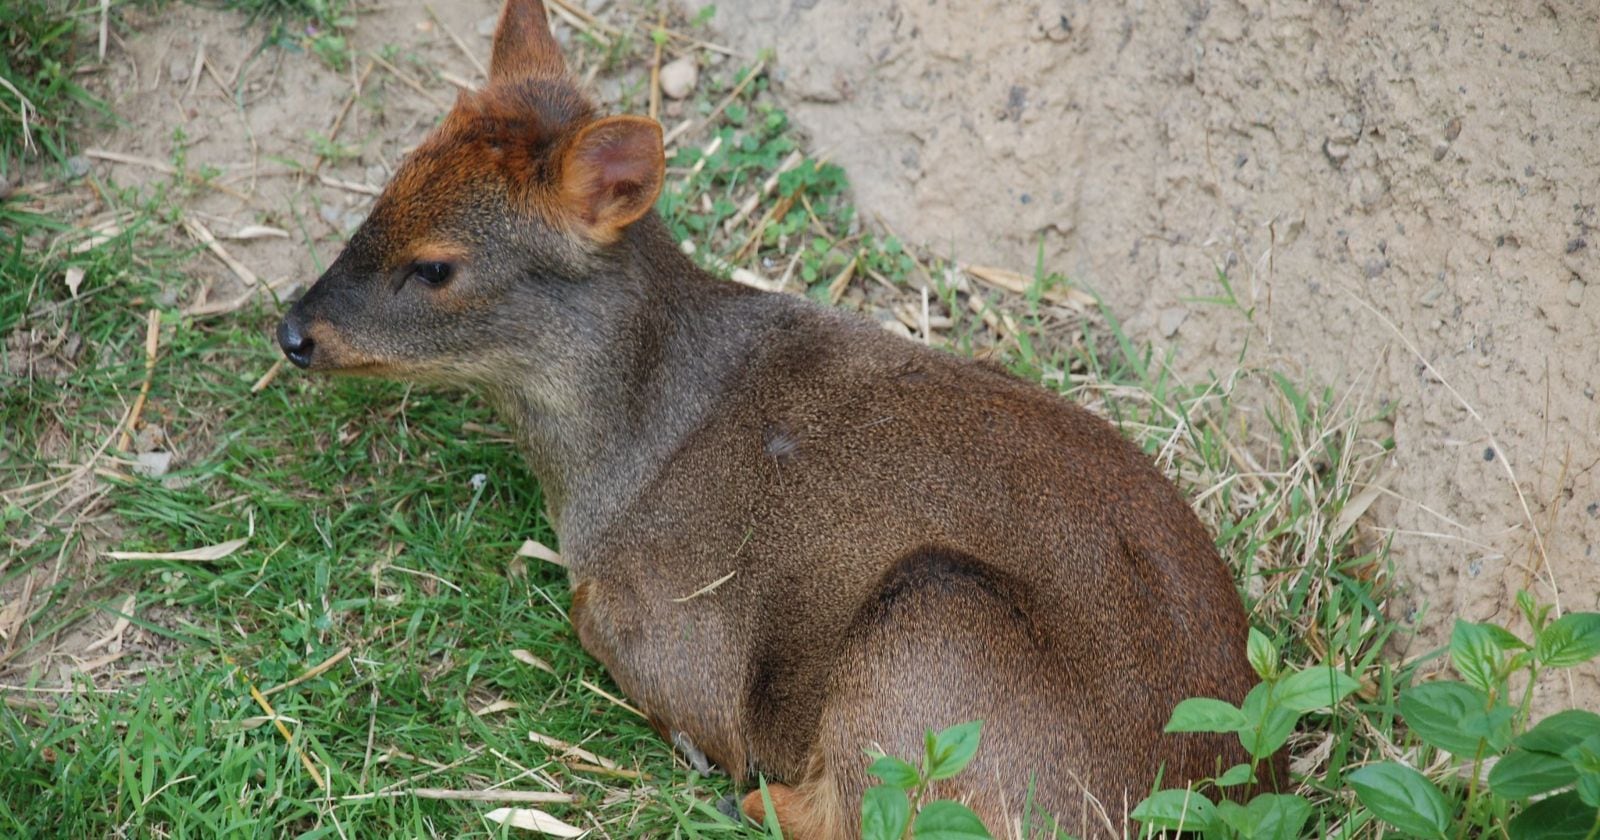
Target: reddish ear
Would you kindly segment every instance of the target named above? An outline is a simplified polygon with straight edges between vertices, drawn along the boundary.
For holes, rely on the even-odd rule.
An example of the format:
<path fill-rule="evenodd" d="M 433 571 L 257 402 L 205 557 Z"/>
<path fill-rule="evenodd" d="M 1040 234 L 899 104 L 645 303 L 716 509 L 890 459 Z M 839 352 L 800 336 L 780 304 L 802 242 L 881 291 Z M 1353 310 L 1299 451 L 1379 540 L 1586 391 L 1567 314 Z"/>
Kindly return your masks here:
<path fill-rule="evenodd" d="M 581 130 L 564 155 L 561 178 L 562 204 L 590 239 L 602 244 L 614 241 L 624 227 L 646 214 L 653 206 L 663 184 L 665 164 L 661 126 L 653 120 L 636 116 L 612 116 L 592 123 Z"/>
<path fill-rule="evenodd" d="M 559 47 L 550 29 L 543 0 L 506 0 L 494 36 L 489 76 L 491 82 L 537 77 L 554 77 L 564 74 L 564 64 Z"/>

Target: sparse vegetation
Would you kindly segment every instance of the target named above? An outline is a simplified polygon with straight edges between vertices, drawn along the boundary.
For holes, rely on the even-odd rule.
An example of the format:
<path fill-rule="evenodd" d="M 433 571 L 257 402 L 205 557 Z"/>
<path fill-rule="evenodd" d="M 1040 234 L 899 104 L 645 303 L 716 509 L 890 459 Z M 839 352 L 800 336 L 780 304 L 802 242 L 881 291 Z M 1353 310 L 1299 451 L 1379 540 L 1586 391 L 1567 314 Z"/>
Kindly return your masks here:
<path fill-rule="evenodd" d="M 1523 592 L 1516 600 L 1522 617 L 1534 631 L 1531 642 L 1498 625 L 1457 621 L 1449 649 L 1453 668 L 1467 680 L 1414 681 L 1403 675 L 1397 704 L 1410 736 L 1385 760 L 1329 764 L 1323 772 L 1304 780 L 1325 802 L 1315 815 L 1308 796 L 1261 793 L 1244 805 L 1215 795 L 1257 781 L 1259 761 L 1285 742 L 1300 715 L 1320 709 L 1335 710 L 1360 684 L 1335 667 L 1283 672 L 1271 642 L 1252 630 L 1251 660 L 1262 680 L 1240 707 L 1208 697 L 1186 700 L 1175 709 L 1167 730 L 1236 733 L 1254 760 L 1228 769 L 1201 789 L 1168 789 L 1146 798 L 1132 814 L 1148 830 L 1182 830 L 1210 838 L 1253 840 L 1295 840 L 1308 828 L 1315 837 L 1352 836 L 1364 830 L 1433 838 L 1499 836 L 1520 840 L 1600 837 L 1600 715 L 1573 708 L 1531 725 L 1531 692 L 1540 669 L 1574 667 L 1600 655 L 1600 613 L 1570 613 L 1552 622 L 1549 611 Z M 1389 691 L 1375 700 L 1392 710 L 1396 697 Z M 1519 702 L 1510 679 L 1526 678 Z M 1422 761 L 1432 751 L 1440 761 Z M 1431 768 L 1432 780 L 1416 767 Z M 1358 713 L 1342 713 L 1359 724 Z"/>
<path fill-rule="evenodd" d="M 0 7 L 0 184 L 16 176 L 15 171 L 25 158 L 41 155 L 59 164 L 66 162 L 69 137 L 86 112 L 104 113 L 104 107 L 79 84 L 73 74 L 79 55 L 79 3 L 66 4 L 49 0 L 12 0 Z"/>

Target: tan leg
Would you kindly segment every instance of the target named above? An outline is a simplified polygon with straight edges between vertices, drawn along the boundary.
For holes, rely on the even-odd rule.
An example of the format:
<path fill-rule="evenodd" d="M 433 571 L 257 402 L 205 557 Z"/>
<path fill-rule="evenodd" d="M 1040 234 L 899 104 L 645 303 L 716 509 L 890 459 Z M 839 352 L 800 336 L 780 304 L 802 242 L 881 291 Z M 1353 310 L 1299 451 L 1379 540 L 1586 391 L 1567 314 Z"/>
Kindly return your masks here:
<path fill-rule="evenodd" d="M 833 840 L 854 835 L 860 828 L 841 824 L 840 820 L 844 813 L 837 799 L 837 787 L 831 780 L 823 779 L 821 784 L 808 782 L 798 787 L 769 783 L 768 790 L 779 825 L 786 840 Z M 745 815 L 754 821 L 761 822 L 765 820 L 766 812 L 761 792 L 758 788 L 745 796 L 741 807 Z"/>

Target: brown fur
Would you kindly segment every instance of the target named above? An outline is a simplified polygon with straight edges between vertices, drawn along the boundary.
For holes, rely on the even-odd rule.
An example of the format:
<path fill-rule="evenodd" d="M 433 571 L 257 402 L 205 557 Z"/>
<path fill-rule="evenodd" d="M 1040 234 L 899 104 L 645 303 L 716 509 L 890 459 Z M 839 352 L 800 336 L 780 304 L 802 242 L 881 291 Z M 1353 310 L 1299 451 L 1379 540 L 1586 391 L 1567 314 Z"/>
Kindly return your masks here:
<path fill-rule="evenodd" d="M 315 369 L 376 374 L 479 388 L 515 426 L 544 489 L 574 583 L 572 618 L 582 642 L 666 735 L 681 734 L 738 779 L 766 776 L 784 829 L 795 838 L 854 837 L 870 748 L 916 758 L 926 730 L 983 719 L 982 746 L 971 768 L 934 791 L 968 801 L 997 833 L 1010 833 L 1031 783 L 1036 803 L 1079 834 L 1095 830 L 1087 794 L 1115 817 L 1149 790 L 1159 771 L 1168 786 L 1211 775 L 1244 758 L 1234 738 L 1161 733 L 1173 705 L 1191 695 L 1239 701 L 1254 680 L 1245 659 L 1246 619 L 1230 577 L 1197 519 L 1172 485 L 1103 419 L 993 368 L 902 341 L 861 320 L 787 297 L 757 293 L 710 278 L 681 256 L 651 208 L 663 177 L 659 127 L 634 117 L 599 118 L 563 75 L 538 0 L 509 0 L 495 44 L 491 87 L 462 98 L 442 126 L 402 167 L 344 253 L 283 321 L 279 339 L 298 364 Z M 450 262 L 450 281 L 430 286 L 415 277 L 417 261 Z"/>

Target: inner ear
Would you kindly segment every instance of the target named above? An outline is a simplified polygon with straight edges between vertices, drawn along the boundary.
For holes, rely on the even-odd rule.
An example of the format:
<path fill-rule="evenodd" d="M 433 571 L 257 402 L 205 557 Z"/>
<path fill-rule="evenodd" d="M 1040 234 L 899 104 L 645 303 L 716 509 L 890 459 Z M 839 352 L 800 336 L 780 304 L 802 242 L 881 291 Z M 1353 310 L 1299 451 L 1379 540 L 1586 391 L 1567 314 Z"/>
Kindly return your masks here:
<path fill-rule="evenodd" d="M 561 175 L 561 202 L 565 210 L 588 238 L 602 245 L 614 241 L 625 227 L 649 212 L 655 204 L 664 180 L 665 161 L 661 126 L 653 120 L 635 116 L 612 116 L 592 123 L 581 130 L 564 154 Z"/>
<path fill-rule="evenodd" d="M 551 31 L 543 0 L 506 0 L 495 31 L 489 74 L 490 81 L 495 82 L 531 78 L 546 78 L 560 76 L 565 72 L 564 63 L 559 46 Z"/>

